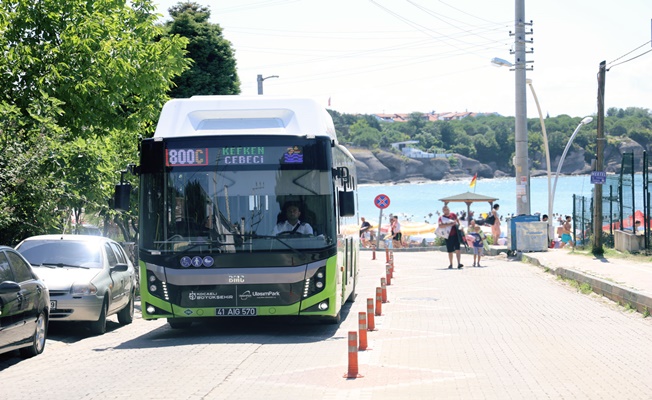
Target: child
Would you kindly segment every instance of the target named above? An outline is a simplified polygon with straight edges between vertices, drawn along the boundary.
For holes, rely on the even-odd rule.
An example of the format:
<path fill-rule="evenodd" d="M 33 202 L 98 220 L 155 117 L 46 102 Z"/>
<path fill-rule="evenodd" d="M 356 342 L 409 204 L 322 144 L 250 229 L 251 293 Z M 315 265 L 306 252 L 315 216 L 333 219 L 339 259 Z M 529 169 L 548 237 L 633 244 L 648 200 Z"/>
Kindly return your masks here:
<path fill-rule="evenodd" d="M 476 225 L 475 220 L 471 220 L 469 223 L 469 235 L 473 237 L 473 248 L 474 252 L 473 263 L 473 267 L 481 267 L 480 262 L 481 258 L 483 254 L 484 242 L 483 238 L 484 234 L 481 230 L 480 226 Z"/>

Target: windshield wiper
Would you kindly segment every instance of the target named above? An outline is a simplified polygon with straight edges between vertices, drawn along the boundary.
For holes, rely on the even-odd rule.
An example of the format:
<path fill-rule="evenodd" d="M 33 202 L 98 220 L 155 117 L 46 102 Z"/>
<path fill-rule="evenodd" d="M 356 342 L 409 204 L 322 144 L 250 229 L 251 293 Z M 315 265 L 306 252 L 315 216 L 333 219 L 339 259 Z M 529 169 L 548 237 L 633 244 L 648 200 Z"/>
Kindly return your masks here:
<path fill-rule="evenodd" d="M 297 249 L 290 245 L 288 243 L 277 236 L 271 235 L 257 235 L 253 236 L 252 234 L 253 239 L 254 238 L 274 239 L 279 242 L 298 255 L 303 256 L 303 254 L 297 250 Z"/>
<path fill-rule="evenodd" d="M 89 267 L 71 264 L 63 263 L 42 263 L 41 266 L 49 267 L 70 268 L 90 269 Z"/>

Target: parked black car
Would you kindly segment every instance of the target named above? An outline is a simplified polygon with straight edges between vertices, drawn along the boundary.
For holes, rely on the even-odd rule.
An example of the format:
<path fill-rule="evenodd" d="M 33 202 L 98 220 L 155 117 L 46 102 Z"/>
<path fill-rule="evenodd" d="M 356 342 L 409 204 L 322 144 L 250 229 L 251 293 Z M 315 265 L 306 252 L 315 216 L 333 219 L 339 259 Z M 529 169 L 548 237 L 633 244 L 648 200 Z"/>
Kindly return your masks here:
<path fill-rule="evenodd" d="M 45 285 L 33 271 L 30 265 L 25 258 L 12 248 L 5 246 L 0 246 L 0 353 L 11 351 L 19 349 L 22 356 L 26 358 L 40 354 L 44 351 L 48 327 L 50 302 L 49 293 Z"/>

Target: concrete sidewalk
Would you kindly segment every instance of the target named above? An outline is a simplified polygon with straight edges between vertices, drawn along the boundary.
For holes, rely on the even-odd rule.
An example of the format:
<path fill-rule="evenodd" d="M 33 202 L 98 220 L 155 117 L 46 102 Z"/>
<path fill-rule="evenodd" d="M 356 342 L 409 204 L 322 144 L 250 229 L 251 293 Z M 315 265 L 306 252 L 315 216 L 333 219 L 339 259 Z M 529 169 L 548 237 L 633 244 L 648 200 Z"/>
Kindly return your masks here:
<path fill-rule="evenodd" d="M 623 305 L 628 304 L 643 314 L 652 312 L 652 263 L 628 259 L 612 258 L 597 258 L 590 254 L 575 252 L 571 249 L 550 249 L 544 252 L 519 253 L 520 260 L 540 266 L 561 277 L 589 284 L 593 291 Z"/>
<path fill-rule="evenodd" d="M 574 251 L 571 247 L 561 249 L 549 249 L 543 252 L 535 252 L 517 253 L 516 259 L 542 267 L 561 277 L 590 285 L 593 291 L 623 305 L 628 304 L 639 312 L 644 313 L 652 313 L 652 262 L 647 262 L 629 259 L 611 258 L 597 258 L 592 255 Z M 405 252 L 438 251 L 445 252 L 445 247 L 435 247 L 425 248 L 418 247 L 392 250 L 397 253 Z M 507 246 L 491 246 L 487 256 L 496 256 L 502 253 L 508 254 Z M 466 255 L 472 254 L 471 250 L 463 248 L 462 253 Z M 385 251 L 380 249 L 378 257 L 385 257 Z M 642 255 L 639 259 L 646 259 Z"/>

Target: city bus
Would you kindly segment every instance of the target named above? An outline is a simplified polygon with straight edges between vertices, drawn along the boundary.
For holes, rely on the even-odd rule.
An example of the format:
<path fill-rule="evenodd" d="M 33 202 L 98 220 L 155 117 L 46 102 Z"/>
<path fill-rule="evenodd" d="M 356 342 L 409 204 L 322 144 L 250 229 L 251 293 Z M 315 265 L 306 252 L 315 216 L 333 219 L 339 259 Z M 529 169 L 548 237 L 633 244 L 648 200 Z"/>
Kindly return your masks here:
<path fill-rule="evenodd" d="M 141 310 L 144 319 L 166 318 L 172 328 L 184 328 L 203 318 L 275 316 L 293 316 L 314 317 L 325 322 L 339 323 L 343 303 L 354 300 L 359 266 L 359 237 L 357 227 L 356 171 L 353 156 L 337 139 L 332 119 L 325 109 L 312 99 L 233 96 L 195 96 L 188 99 L 174 99 L 164 105 L 153 137 L 140 142 L 140 164 L 133 169 L 139 177 L 139 233 L 138 248 L 141 288 Z M 294 213 L 294 221 L 287 215 Z"/>

